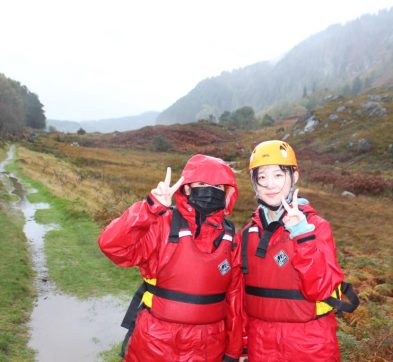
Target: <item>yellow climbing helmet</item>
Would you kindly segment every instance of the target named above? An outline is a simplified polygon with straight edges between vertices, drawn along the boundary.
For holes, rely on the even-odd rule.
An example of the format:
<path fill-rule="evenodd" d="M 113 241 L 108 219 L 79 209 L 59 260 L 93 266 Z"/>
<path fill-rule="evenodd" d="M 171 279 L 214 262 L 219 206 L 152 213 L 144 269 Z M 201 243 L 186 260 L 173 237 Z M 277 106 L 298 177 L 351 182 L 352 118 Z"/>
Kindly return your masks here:
<path fill-rule="evenodd" d="M 293 166 L 295 170 L 298 170 L 298 166 L 295 153 L 291 146 L 287 143 L 283 141 L 277 140 L 271 140 L 269 141 L 261 142 L 255 147 L 252 153 L 250 158 L 249 169 L 251 170 L 257 167 L 267 165 L 276 165 Z"/>

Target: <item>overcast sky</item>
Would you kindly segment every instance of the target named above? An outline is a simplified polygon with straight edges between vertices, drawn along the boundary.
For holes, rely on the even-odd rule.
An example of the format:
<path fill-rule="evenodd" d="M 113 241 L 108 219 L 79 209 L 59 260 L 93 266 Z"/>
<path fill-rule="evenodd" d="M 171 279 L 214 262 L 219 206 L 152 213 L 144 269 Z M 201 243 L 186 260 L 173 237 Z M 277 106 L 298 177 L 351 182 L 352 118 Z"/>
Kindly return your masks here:
<path fill-rule="evenodd" d="M 393 0 L 332 0 L 326 1 L 304 0 L 138 0 L 0 0 L 0 73 L 18 81 L 37 94 L 44 105 L 47 118 L 81 121 L 135 115 L 149 110 L 161 111 L 189 92 L 200 80 L 265 60 L 276 59 L 309 36 L 325 29 L 330 25 L 350 21 L 366 13 L 376 13 L 380 10 L 393 7 Z"/>

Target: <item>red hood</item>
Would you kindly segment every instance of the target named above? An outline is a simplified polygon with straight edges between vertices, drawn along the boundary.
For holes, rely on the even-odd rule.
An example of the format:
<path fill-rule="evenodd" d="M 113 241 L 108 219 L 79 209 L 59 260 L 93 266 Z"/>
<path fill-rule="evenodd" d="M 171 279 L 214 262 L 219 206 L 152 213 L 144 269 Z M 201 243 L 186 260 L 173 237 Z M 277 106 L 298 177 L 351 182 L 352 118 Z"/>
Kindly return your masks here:
<path fill-rule="evenodd" d="M 221 184 L 226 185 L 226 207 L 224 212 L 218 212 L 212 215 L 213 217 L 218 216 L 222 217 L 222 214 L 229 215 L 231 214 L 236 200 L 238 196 L 238 190 L 234 174 L 232 170 L 227 163 L 220 159 L 214 157 L 198 154 L 191 157 L 184 167 L 182 174 L 184 178 L 181 186 L 195 182 L 203 182 L 213 185 L 217 185 Z M 182 187 L 175 193 L 176 205 L 179 210 L 185 217 L 187 216 L 193 218 L 195 214 L 194 209 L 187 203 L 188 197 L 181 192 Z"/>

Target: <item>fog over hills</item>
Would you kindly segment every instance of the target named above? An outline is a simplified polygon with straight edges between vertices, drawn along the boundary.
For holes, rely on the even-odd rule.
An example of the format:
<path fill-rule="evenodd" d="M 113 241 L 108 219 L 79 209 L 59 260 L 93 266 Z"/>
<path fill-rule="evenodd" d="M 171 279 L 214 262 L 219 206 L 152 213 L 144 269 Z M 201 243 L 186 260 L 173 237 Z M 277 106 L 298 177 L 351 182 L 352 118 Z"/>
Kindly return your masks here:
<path fill-rule="evenodd" d="M 338 93 L 353 88 L 355 80 L 364 88 L 384 84 L 393 83 L 393 9 L 384 10 L 375 15 L 365 15 L 344 25 L 333 25 L 323 31 L 308 38 L 292 49 L 275 64 L 262 62 L 229 72 L 224 72 L 219 76 L 202 80 L 186 95 L 162 112 L 157 119 L 157 124 L 187 123 L 202 119 L 217 118 L 225 111 L 233 111 L 244 106 L 252 106 L 256 112 L 264 110 L 279 102 L 297 102 L 305 93 L 310 94 L 323 90 L 327 90 Z"/>
<path fill-rule="evenodd" d="M 89 132 L 99 132 L 106 133 L 139 129 L 145 126 L 159 124 L 189 123 L 202 119 L 218 119 L 224 111 L 232 111 L 245 106 L 251 106 L 258 113 L 270 112 L 273 106 L 281 110 L 284 103 L 290 111 L 293 105 L 299 104 L 306 94 L 322 99 L 327 93 L 348 95 L 356 87 L 362 90 L 378 86 L 393 84 L 393 7 L 389 10 L 384 10 L 375 15 L 365 15 L 344 25 L 333 25 L 321 32 L 313 35 L 303 41 L 276 62 L 263 61 L 230 72 L 224 71 L 218 76 L 201 80 L 192 90 L 162 112 L 147 112 L 140 115 L 109 119 L 77 122 L 47 119 L 47 127 L 52 126 L 63 132 L 76 132 L 80 127 Z"/>
<path fill-rule="evenodd" d="M 48 119 L 47 122 L 47 127 L 54 127 L 57 131 L 75 133 L 82 127 L 86 132 L 95 132 L 108 133 L 118 131 L 119 132 L 138 129 L 150 125 L 154 125 L 159 112 L 149 111 L 151 112 L 146 112 L 139 115 L 116 118 L 76 122 L 72 121 Z"/>

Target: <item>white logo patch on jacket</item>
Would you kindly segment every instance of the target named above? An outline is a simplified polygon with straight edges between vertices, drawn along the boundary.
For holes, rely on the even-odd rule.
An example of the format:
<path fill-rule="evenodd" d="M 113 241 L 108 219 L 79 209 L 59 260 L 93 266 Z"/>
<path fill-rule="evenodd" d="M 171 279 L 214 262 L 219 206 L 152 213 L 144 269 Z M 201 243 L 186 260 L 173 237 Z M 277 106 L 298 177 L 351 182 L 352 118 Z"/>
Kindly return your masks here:
<path fill-rule="evenodd" d="M 281 250 L 274 258 L 277 264 L 281 267 L 286 264 L 289 260 L 289 258 L 283 250 Z"/>
<path fill-rule="evenodd" d="M 228 259 L 226 259 L 218 265 L 218 268 L 222 276 L 226 274 L 230 271 L 231 267 L 229 262 Z"/>

